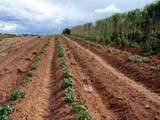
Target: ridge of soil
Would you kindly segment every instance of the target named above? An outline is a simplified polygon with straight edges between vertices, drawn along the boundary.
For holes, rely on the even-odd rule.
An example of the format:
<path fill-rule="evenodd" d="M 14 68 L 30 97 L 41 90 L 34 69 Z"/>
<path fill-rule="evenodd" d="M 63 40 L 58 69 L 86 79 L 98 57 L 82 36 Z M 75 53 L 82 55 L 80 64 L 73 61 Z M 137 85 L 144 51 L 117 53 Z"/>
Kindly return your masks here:
<path fill-rule="evenodd" d="M 92 83 L 95 88 L 100 96 L 104 103 L 108 103 L 109 105 L 110 110 L 118 117 L 118 120 L 148 120 L 159 120 L 160 118 L 160 99 L 158 95 L 153 93 L 152 93 L 144 87 L 138 84 L 129 78 L 125 76 L 112 67 L 101 58 L 92 52 L 85 48 L 80 45 L 74 41 L 67 39 L 65 39 L 65 41 L 68 45 L 69 47 L 72 51 L 75 57 L 80 64 L 89 75 L 92 80 Z"/>

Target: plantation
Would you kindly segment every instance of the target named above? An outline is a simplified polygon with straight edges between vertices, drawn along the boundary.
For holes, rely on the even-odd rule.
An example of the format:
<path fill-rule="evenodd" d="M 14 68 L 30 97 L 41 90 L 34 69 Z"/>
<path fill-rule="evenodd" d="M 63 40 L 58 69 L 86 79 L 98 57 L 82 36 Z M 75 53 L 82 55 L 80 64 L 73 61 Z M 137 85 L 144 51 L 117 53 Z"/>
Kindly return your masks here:
<path fill-rule="evenodd" d="M 58 32 L 62 27 L 62 22 L 70 23 L 71 19 L 70 14 L 74 14 L 65 5 L 66 11 L 57 7 L 62 4 L 52 6 L 52 1 L 48 4 L 42 0 L 37 5 L 34 9 L 34 4 L 38 2 L 35 0 L 29 2 L 33 10 L 24 5 L 22 0 L 20 10 L 26 15 L 24 18 L 28 21 L 32 23 L 29 27 L 33 27 L 36 31 L 37 35 L 19 34 L 29 28 L 24 24 L 23 29 L 18 29 L 22 26 L 15 22 L 15 29 L 13 24 L 0 24 L 0 31 L 2 31 L 2 27 L 6 29 L 11 29 L 18 35 L 9 34 L 0 34 L 0 116 L 0 120 L 160 120 L 160 1 L 157 0 L 141 9 L 137 9 L 124 13 L 116 13 L 111 16 L 93 23 L 88 23 L 76 26 L 70 25 L 73 28 L 65 28 L 60 35 L 43 35 L 41 34 L 55 31 L 48 29 L 59 25 Z M 108 8 L 102 9 L 95 9 L 94 14 L 105 14 Z M 82 17 L 75 9 L 74 13 L 76 20 Z M 34 11 L 34 15 L 29 14 L 29 17 L 35 16 L 35 19 L 27 20 L 27 14 Z M 43 23 L 43 19 L 48 21 L 43 27 L 43 33 L 40 27 Z M 60 18 L 56 19 L 55 14 L 57 11 L 62 12 L 60 15 L 56 14 Z M 49 17 L 57 24 L 48 23 Z M 109 9 L 114 8 L 116 12 L 119 10 L 112 4 Z M 19 13 L 20 17 L 15 18 L 19 20 L 22 17 Z M 32 29 L 26 33 L 32 33 Z M 67 16 L 62 15 L 63 11 Z M 21 9 L 25 7 L 25 12 Z M 77 10 L 82 6 L 76 7 Z M 83 5 L 84 12 L 86 7 Z M 65 21 L 68 17 L 69 21 Z M 95 1 L 90 6 L 94 5 Z M 77 23 L 82 23 L 81 20 Z M 90 19 L 91 15 L 87 17 Z M 43 5 L 45 9 L 43 11 Z M 34 25 L 36 22 L 38 25 Z"/>

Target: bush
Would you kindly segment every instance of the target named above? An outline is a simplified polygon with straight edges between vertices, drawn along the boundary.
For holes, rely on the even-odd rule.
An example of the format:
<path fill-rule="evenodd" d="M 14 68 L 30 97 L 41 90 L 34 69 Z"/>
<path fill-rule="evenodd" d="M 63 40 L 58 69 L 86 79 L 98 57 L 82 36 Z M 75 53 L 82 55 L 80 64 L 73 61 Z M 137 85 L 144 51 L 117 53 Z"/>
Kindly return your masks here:
<path fill-rule="evenodd" d="M 62 33 L 62 34 L 66 34 L 70 35 L 71 31 L 69 28 L 65 28 Z"/>
<path fill-rule="evenodd" d="M 10 97 L 12 100 L 16 100 L 20 98 L 24 98 L 26 94 L 24 91 L 22 91 L 16 90 L 12 92 L 10 96 Z"/>

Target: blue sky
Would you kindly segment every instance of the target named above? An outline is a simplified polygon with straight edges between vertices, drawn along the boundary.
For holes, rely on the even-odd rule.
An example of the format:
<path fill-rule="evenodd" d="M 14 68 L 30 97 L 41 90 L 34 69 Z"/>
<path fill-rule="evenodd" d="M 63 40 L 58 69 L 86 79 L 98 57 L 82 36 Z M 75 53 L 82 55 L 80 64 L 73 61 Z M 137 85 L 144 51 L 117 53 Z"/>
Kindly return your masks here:
<path fill-rule="evenodd" d="M 133 9 L 138 8 L 142 8 L 147 4 L 152 2 L 155 0 L 0 0 L 0 32 L 3 33 L 13 33 L 20 34 L 24 33 L 31 34 L 49 34 L 61 32 L 63 28 L 72 26 L 85 23 L 88 22 L 94 22 L 95 20 L 104 18 L 118 12 L 126 12 Z"/>

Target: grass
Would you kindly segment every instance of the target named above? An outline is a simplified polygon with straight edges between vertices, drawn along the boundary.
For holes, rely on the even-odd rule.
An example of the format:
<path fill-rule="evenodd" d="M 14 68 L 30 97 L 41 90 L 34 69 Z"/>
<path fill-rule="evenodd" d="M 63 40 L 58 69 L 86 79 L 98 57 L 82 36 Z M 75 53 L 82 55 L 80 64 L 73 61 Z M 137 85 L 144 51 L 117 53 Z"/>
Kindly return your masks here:
<path fill-rule="evenodd" d="M 14 106 L 13 106 L 9 104 L 0 104 L 0 120 L 11 120 L 9 116 L 10 113 L 11 115 L 12 111 L 13 113 L 15 109 Z"/>
<path fill-rule="evenodd" d="M 138 55 L 130 55 L 128 58 L 129 63 L 130 62 L 139 63 L 151 63 L 151 59 L 147 57 L 143 57 Z"/>
<path fill-rule="evenodd" d="M 12 100 L 16 100 L 21 98 L 21 99 L 25 97 L 26 93 L 23 91 L 16 90 L 12 92 L 10 96 L 10 97 Z"/>

